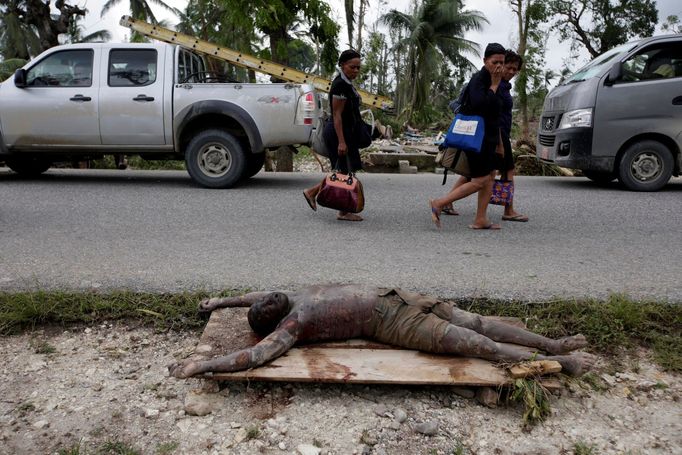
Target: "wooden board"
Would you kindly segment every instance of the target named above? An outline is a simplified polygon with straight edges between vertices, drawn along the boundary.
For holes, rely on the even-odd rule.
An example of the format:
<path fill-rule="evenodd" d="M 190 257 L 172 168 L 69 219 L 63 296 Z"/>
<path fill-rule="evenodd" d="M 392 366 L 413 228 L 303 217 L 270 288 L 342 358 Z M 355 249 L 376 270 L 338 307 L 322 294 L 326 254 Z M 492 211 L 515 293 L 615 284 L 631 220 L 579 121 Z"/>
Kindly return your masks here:
<path fill-rule="evenodd" d="M 246 371 L 227 373 L 213 373 L 206 376 L 216 380 L 231 381 L 257 380 L 266 381 L 316 382 L 367 383 L 421 384 L 471 386 L 497 386 L 507 384 L 513 380 L 505 368 L 481 359 L 430 354 L 402 349 L 376 342 L 364 340 L 350 340 L 295 347 L 279 358 L 261 367 Z M 206 359 L 252 346 L 260 340 L 250 329 L 246 318 L 247 308 L 227 308 L 213 312 L 193 356 L 198 359 Z M 499 318 L 514 325 L 523 325 L 519 320 Z"/>

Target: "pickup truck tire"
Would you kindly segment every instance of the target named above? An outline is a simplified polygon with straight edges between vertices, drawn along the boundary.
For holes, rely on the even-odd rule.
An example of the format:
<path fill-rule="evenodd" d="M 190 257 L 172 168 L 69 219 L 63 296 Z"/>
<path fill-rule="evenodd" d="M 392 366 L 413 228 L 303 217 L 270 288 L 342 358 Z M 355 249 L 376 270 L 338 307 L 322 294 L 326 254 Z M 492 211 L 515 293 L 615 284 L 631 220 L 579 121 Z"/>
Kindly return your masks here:
<path fill-rule="evenodd" d="M 266 152 L 261 153 L 248 155 L 247 163 L 244 174 L 242 178 L 245 180 L 257 174 L 262 168 L 265 162 Z"/>
<path fill-rule="evenodd" d="M 16 158 L 7 158 L 5 161 L 8 167 L 15 172 L 26 177 L 34 177 L 43 173 L 49 169 L 52 164 L 51 162 L 40 158 L 30 157 L 18 157 Z"/>
<path fill-rule="evenodd" d="M 674 163 L 672 154 L 666 146 L 659 142 L 651 140 L 643 140 L 630 145 L 625 151 L 620 160 L 618 168 L 618 176 L 621 183 L 628 189 L 634 191 L 656 191 L 662 188 L 670 179 L 673 171 Z"/>
<path fill-rule="evenodd" d="M 207 188 L 230 188 L 239 182 L 246 169 L 247 161 L 244 150 L 238 139 L 230 133 L 216 129 L 209 129 L 197 133 L 188 144 L 185 155 L 185 159 L 187 170 L 194 181 Z"/>

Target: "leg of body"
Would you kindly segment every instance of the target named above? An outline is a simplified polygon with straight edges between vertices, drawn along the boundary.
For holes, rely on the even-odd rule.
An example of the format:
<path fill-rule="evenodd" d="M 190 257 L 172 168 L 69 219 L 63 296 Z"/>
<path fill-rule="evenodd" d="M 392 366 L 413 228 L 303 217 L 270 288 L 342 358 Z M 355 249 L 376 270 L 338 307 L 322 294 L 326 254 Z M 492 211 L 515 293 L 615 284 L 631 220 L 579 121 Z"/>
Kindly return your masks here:
<path fill-rule="evenodd" d="M 588 343 L 583 335 L 570 336 L 555 340 L 529 331 L 520 327 L 514 326 L 495 319 L 489 318 L 472 313 L 453 307 L 450 322 L 454 325 L 472 330 L 494 341 L 508 343 L 512 343 L 535 348 L 545 351 L 552 354 L 561 354 L 585 347 Z"/>
<path fill-rule="evenodd" d="M 444 205 L 442 208 L 443 213 L 455 216 L 460 214 L 454 209 L 452 201 L 451 203 Z M 452 188 L 450 192 L 454 191 L 469 181 L 469 179 L 463 176 L 460 176 L 455 183 Z"/>
<path fill-rule="evenodd" d="M 498 343 L 487 337 L 469 329 L 449 324 L 441 341 L 442 352 L 480 358 L 492 361 L 499 361 L 518 362 L 532 359 L 543 360 L 554 360 L 560 363 L 564 372 L 573 376 L 579 376 L 592 367 L 596 361 L 596 357 L 590 354 L 582 352 L 566 355 L 559 355 L 547 356 L 531 352 L 511 346 Z"/>
<path fill-rule="evenodd" d="M 512 202 L 505 206 L 504 213 L 502 219 L 508 221 L 517 221 L 524 222 L 528 221 L 528 216 L 516 212 L 513 206 L 514 201 L 512 199 Z M 507 178 L 514 183 L 515 169 L 513 168 L 507 171 Z"/>
<path fill-rule="evenodd" d="M 237 307 L 249 307 L 257 301 L 272 293 L 270 292 L 252 292 L 241 296 L 233 297 L 215 297 L 202 300 L 199 304 L 199 313 L 209 313 L 218 308 Z"/>

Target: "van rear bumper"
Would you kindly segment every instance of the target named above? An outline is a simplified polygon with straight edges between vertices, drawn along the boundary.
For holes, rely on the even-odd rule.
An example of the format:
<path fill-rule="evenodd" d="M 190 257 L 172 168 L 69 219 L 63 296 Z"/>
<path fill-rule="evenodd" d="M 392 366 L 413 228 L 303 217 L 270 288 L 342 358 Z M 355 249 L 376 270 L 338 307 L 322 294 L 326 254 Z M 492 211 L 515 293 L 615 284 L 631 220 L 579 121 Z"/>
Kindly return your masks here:
<path fill-rule="evenodd" d="M 537 142 L 537 157 L 543 161 L 552 163 L 562 167 L 598 172 L 612 172 L 614 168 L 614 157 L 600 156 L 593 156 L 592 151 L 593 128 L 573 128 L 549 133 L 539 132 Z"/>

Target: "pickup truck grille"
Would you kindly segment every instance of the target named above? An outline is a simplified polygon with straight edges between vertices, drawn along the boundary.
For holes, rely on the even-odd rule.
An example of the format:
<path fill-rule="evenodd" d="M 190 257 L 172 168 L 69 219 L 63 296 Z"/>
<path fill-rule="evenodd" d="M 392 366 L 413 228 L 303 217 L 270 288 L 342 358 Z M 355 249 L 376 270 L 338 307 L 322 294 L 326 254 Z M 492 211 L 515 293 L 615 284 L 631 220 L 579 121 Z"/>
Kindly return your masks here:
<path fill-rule="evenodd" d="M 543 134 L 539 135 L 539 141 L 541 145 L 549 147 L 553 147 L 555 142 L 555 136 L 553 135 L 541 135 Z"/>
<path fill-rule="evenodd" d="M 546 117 L 542 117 L 541 123 L 541 127 L 542 131 L 550 132 L 554 130 L 555 126 L 555 120 L 556 120 L 554 116 L 548 116 Z"/>

